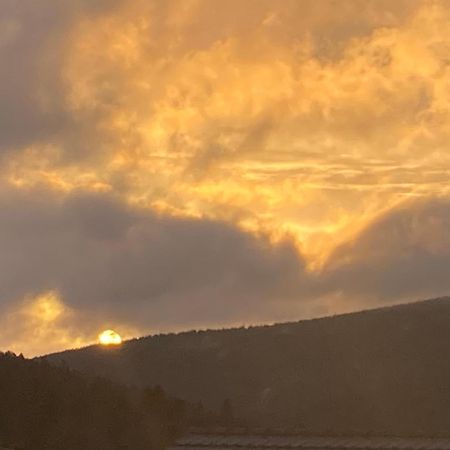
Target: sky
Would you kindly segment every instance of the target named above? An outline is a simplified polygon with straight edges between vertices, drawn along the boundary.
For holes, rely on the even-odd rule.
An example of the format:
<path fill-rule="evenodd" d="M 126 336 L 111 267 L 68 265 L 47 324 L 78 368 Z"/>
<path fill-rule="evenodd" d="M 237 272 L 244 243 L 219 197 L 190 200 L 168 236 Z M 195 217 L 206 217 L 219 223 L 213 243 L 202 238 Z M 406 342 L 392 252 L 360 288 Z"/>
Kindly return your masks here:
<path fill-rule="evenodd" d="M 447 295 L 450 285 L 450 1 L 379 0 L 0 0 L 0 348 L 31 356 L 90 344 L 102 329 L 111 328 L 126 337 L 184 330 L 239 326 L 309 318 Z"/>

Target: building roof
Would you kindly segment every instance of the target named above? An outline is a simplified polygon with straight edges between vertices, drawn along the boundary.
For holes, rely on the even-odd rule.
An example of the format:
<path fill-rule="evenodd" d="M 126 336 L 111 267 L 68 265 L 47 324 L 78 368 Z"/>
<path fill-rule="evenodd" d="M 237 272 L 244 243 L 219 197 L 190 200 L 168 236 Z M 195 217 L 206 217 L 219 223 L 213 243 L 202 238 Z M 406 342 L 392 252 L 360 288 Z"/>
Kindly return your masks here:
<path fill-rule="evenodd" d="M 244 450 L 290 450 L 294 449 L 313 450 L 437 450 L 450 450 L 450 438 L 384 437 L 334 437 L 290 435 L 255 435 L 229 434 L 195 434 L 191 433 L 179 439 L 169 450 L 229 450 L 233 449 Z"/>

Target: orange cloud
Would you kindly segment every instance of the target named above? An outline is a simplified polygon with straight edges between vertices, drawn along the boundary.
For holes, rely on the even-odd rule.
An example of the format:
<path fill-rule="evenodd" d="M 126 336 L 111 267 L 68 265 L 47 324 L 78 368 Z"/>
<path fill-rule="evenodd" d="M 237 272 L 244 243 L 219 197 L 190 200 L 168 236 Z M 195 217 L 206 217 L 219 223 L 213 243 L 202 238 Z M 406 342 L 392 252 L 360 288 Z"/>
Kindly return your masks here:
<path fill-rule="evenodd" d="M 0 322 L 3 331 L 1 341 L 2 348 L 17 352 L 25 352 L 27 357 L 61 349 L 80 347 L 88 342 L 83 330 L 78 330 L 72 322 L 76 314 L 64 305 L 56 292 L 50 291 L 34 297 L 29 297 L 23 300 L 22 304 L 11 311 L 4 313 Z"/>

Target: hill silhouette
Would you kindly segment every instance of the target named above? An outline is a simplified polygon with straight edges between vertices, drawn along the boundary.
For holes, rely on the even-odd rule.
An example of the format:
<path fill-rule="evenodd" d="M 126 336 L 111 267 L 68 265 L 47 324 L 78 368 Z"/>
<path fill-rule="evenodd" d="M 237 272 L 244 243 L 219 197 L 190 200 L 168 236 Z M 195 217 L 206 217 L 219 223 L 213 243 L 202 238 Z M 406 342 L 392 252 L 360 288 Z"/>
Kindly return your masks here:
<path fill-rule="evenodd" d="M 0 448 L 4 445 L 14 449 L 37 450 L 121 450 L 125 449 L 142 450 L 158 450 L 166 447 L 190 425 L 215 426 L 222 424 L 220 415 L 212 413 L 178 399 L 169 396 L 159 387 L 140 389 L 127 387 L 103 378 L 83 375 L 66 367 L 53 367 L 45 361 L 31 361 L 10 352 L 0 353 Z"/>
<path fill-rule="evenodd" d="M 86 373 L 99 375 L 131 385 L 142 387 L 159 384 L 171 394 L 193 402 L 202 401 L 207 407 L 218 408 L 227 399 L 229 409 L 252 425 L 295 426 L 313 432 L 430 435 L 449 434 L 450 427 L 450 297 L 325 318 L 266 326 L 225 330 L 192 331 L 178 334 L 158 335 L 128 341 L 120 348 L 110 352 L 96 346 L 47 356 L 46 360 L 57 364 L 61 362 Z"/>

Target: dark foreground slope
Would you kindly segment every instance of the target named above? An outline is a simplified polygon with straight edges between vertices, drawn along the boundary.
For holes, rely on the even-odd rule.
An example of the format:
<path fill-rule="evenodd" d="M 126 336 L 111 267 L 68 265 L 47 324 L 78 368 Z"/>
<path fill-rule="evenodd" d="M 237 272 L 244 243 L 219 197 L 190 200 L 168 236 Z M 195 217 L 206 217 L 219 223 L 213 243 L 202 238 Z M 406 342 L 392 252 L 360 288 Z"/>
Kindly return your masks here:
<path fill-rule="evenodd" d="M 10 353 L 0 353 L 0 446 L 30 450 L 116 450 L 128 448 L 135 450 L 156 450 L 164 447 L 182 430 L 184 419 L 184 405 L 181 401 L 167 397 L 161 389 L 133 390 L 104 379 L 86 377 L 65 368 L 55 368 L 44 362 L 30 361 Z"/>
<path fill-rule="evenodd" d="M 310 431 L 389 433 L 394 434 L 450 434 L 450 299 L 448 298 L 315 320 L 244 329 L 192 332 L 175 335 L 161 335 L 129 341 L 120 349 L 107 351 L 96 346 L 48 356 L 48 360 L 55 363 L 64 361 L 71 367 L 141 386 L 160 384 L 172 394 L 193 401 L 202 400 L 207 406 L 216 407 L 226 398 L 230 398 L 236 414 L 254 423 L 272 425 L 301 426 Z"/>

